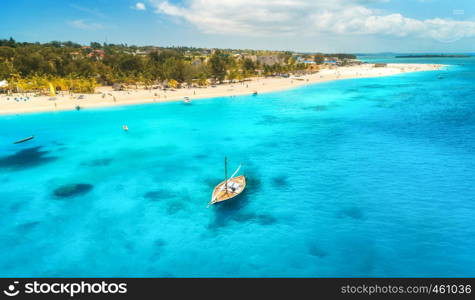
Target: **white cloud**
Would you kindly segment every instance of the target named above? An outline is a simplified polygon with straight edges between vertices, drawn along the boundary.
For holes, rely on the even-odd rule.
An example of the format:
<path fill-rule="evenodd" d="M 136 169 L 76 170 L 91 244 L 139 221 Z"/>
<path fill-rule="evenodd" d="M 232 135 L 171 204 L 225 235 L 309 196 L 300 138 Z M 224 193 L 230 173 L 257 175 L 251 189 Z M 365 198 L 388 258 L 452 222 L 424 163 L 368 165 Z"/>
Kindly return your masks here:
<path fill-rule="evenodd" d="M 167 1 L 157 0 L 149 0 L 155 8 L 155 12 L 184 20 L 195 26 L 202 32 L 217 34 L 233 34 L 258 36 L 279 35 L 302 35 L 309 36 L 321 34 L 356 35 L 371 35 L 401 37 L 407 37 L 430 38 L 446 42 L 455 40 L 465 37 L 475 37 L 475 22 L 437 18 L 421 20 L 404 16 L 398 13 L 390 14 L 366 7 L 367 4 L 378 2 L 387 2 L 387 0 L 245 0 L 189 0 L 180 6 Z"/>
<path fill-rule="evenodd" d="M 142 11 L 146 10 L 146 8 L 145 4 L 141 2 L 137 2 L 133 8 L 136 10 Z"/>
<path fill-rule="evenodd" d="M 77 20 L 69 21 L 68 24 L 72 27 L 77 28 L 75 29 L 90 30 L 97 30 L 102 29 L 105 27 L 101 24 L 97 23 L 91 23 L 84 21 L 86 20 L 79 19 Z"/>

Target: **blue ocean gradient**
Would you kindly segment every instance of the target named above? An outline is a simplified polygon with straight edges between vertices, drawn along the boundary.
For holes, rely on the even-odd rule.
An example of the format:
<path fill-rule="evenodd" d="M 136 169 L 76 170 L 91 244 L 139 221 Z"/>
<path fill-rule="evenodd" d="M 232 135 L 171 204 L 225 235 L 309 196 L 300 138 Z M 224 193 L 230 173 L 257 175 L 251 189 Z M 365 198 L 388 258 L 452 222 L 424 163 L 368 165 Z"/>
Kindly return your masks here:
<path fill-rule="evenodd" d="M 266 94 L 196 100 L 190 105 L 167 103 L 32 114 L 0 116 L 0 276 L 77 277 L 362 277 L 448 277 L 475 276 L 475 58 L 410 60 L 414 62 L 444 63 L 450 65 L 443 70 L 386 77 L 335 81 Z M 230 173 L 241 163 L 249 185 L 239 198 L 206 209 L 213 187 L 223 179 L 223 157 L 228 156 Z M 56 189 L 72 184 L 90 184 L 90 188 L 65 197 L 55 195 Z M 15 145 L 11 142 L 35 134 L 35 140 Z M 128 125 L 129 132 L 122 131 L 123 123 Z"/>

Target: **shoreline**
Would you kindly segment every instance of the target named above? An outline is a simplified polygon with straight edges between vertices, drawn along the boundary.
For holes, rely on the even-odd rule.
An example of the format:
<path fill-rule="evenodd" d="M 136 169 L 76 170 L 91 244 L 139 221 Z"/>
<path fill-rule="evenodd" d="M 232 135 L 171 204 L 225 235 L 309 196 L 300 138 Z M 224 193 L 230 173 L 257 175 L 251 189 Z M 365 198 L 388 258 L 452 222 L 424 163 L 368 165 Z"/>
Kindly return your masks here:
<path fill-rule="evenodd" d="M 133 105 L 139 104 L 181 101 L 186 97 L 190 97 L 192 101 L 200 99 L 235 96 L 250 95 L 256 91 L 260 93 L 265 93 L 289 89 L 312 84 L 337 80 L 379 77 L 383 77 L 416 72 L 439 70 L 446 66 L 435 64 L 425 64 L 391 63 L 384 67 L 376 67 L 372 64 L 365 64 L 357 66 L 328 68 L 313 74 L 286 78 L 279 77 L 261 78 L 253 78 L 249 81 L 234 83 L 221 84 L 214 87 L 192 88 L 185 88 L 165 91 L 158 89 L 135 89 L 124 91 L 113 91 L 111 87 L 98 87 L 95 94 L 84 94 L 84 99 L 76 99 L 80 94 L 56 96 L 56 100 L 49 100 L 50 96 L 29 97 L 28 101 L 14 101 L 15 97 L 24 97 L 22 93 L 9 96 L 4 95 L 0 96 L 0 115 L 24 114 L 31 113 L 75 110 L 77 105 L 83 108 L 90 108 Z"/>

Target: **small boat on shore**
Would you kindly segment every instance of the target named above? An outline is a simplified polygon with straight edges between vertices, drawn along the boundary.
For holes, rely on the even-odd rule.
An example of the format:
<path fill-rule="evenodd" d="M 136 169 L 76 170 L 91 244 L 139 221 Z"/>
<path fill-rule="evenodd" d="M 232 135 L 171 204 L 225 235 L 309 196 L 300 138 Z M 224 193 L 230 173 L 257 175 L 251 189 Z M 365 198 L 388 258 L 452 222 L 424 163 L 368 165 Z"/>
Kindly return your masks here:
<path fill-rule="evenodd" d="M 183 103 L 184 102 L 186 104 L 191 104 L 192 102 L 190 98 L 188 97 L 184 97 Z"/>
<path fill-rule="evenodd" d="M 242 165 L 240 165 L 228 180 L 227 175 L 227 159 L 225 156 L 225 180 L 217 185 L 214 189 L 212 195 L 211 200 L 208 204 L 208 207 L 216 203 L 228 200 L 234 198 L 243 192 L 246 186 L 246 177 L 243 175 L 235 177 L 235 176 L 239 171 Z"/>
<path fill-rule="evenodd" d="M 12 144 L 19 144 L 33 139 L 34 137 L 35 136 L 31 136 L 26 138 L 25 138 L 17 141 Z"/>

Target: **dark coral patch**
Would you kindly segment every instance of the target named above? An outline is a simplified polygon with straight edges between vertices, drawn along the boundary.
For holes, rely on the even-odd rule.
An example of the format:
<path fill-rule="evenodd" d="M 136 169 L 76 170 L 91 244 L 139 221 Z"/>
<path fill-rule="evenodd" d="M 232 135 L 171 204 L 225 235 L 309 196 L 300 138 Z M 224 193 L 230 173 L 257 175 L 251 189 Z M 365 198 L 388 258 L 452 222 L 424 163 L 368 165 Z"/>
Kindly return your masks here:
<path fill-rule="evenodd" d="M 164 240 L 160 238 L 154 241 L 154 246 L 158 248 L 164 248 L 162 247 L 166 246 L 167 242 Z"/>
<path fill-rule="evenodd" d="M 265 214 L 258 214 L 255 219 L 258 224 L 263 225 L 271 225 L 277 223 L 277 219 L 271 215 Z"/>
<path fill-rule="evenodd" d="M 206 154 L 198 154 L 193 157 L 196 159 L 204 159 L 208 158 L 208 155 Z"/>
<path fill-rule="evenodd" d="M 327 111 L 328 109 L 328 107 L 324 105 L 316 105 L 314 106 L 304 107 L 303 109 L 307 110 L 320 111 Z"/>
<path fill-rule="evenodd" d="M 320 248 L 317 244 L 313 243 L 308 246 L 308 250 L 310 255 L 322 258 L 328 255 L 328 253 Z"/>
<path fill-rule="evenodd" d="M 257 145 L 260 147 L 270 148 L 274 148 L 280 146 L 280 143 L 276 142 L 264 142 Z"/>
<path fill-rule="evenodd" d="M 349 217 L 354 219 L 358 219 L 359 220 L 364 219 L 364 215 L 360 208 L 355 207 L 351 207 L 349 208 L 343 209 L 341 212 L 341 216 L 345 217 Z"/>
<path fill-rule="evenodd" d="M 109 166 L 112 161 L 112 159 L 108 158 L 104 158 L 100 159 L 97 159 L 85 162 L 84 162 L 80 165 L 96 167 L 99 166 Z"/>
<path fill-rule="evenodd" d="M 287 176 L 283 175 L 281 175 L 272 178 L 272 183 L 274 187 L 278 188 L 282 188 L 288 186 Z"/>
<path fill-rule="evenodd" d="M 352 96 L 345 99 L 348 99 L 346 100 L 353 101 L 359 101 L 363 98 L 360 96 Z"/>
<path fill-rule="evenodd" d="M 181 201 L 175 201 L 168 203 L 167 209 L 167 213 L 170 214 L 174 214 L 182 210 L 186 207 L 184 203 Z"/>
<path fill-rule="evenodd" d="M 379 84 L 370 84 L 362 86 L 361 87 L 361 88 L 366 89 L 373 89 L 386 88 L 386 86 Z"/>
<path fill-rule="evenodd" d="M 358 89 L 353 88 L 351 89 L 347 89 L 343 92 L 348 93 L 357 93 L 361 91 Z"/>
<path fill-rule="evenodd" d="M 257 121 L 256 124 L 257 125 L 272 125 L 286 123 L 294 121 L 294 119 L 288 117 L 284 117 L 269 115 L 264 115 L 261 120 Z"/>
<path fill-rule="evenodd" d="M 241 223 L 254 223 L 265 226 L 270 225 L 277 223 L 277 218 L 271 215 L 267 214 L 257 214 L 252 212 L 246 213 L 242 213 L 235 210 L 233 212 L 232 210 L 224 211 L 223 209 L 216 209 L 217 213 L 213 222 L 208 225 L 208 229 L 215 230 L 228 225 L 230 221 Z M 217 208 L 219 207 L 215 205 Z"/>
<path fill-rule="evenodd" d="M 37 221 L 34 221 L 30 222 L 24 223 L 18 226 L 19 229 L 23 231 L 29 231 L 33 229 L 38 226 L 41 222 Z"/>
<path fill-rule="evenodd" d="M 18 202 L 16 203 L 15 203 L 10 206 L 10 210 L 13 212 L 18 212 L 22 207 L 26 205 L 26 202 Z"/>
<path fill-rule="evenodd" d="M 7 168 L 15 170 L 23 169 L 40 165 L 51 161 L 56 159 L 56 157 L 47 157 L 48 151 L 42 151 L 40 146 L 36 147 L 25 149 L 21 150 L 11 155 L 0 158 L 0 168 Z"/>
<path fill-rule="evenodd" d="M 142 196 L 146 199 L 148 199 L 152 201 L 157 201 L 161 199 L 163 199 L 172 198 L 176 196 L 174 193 L 168 191 L 162 190 L 154 190 L 146 193 Z"/>
<path fill-rule="evenodd" d="M 73 197 L 85 194 L 89 192 L 93 189 L 93 185 L 89 184 L 81 183 L 77 183 L 79 184 L 69 184 L 61 186 L 54 190 L 54 195 L 57 197 L 65 198 L 69 197 Z"/>
<path fill-rule="evenodd" d="M 242 214 L 237 214 L 232 217 L 232 219 L 236 221 L 241 223 L 248 222 L 252 222 L 257 223 L 261 225 L 271 225 L 276 223 L 277 219 L 274 217 L 270 215 L 265 214 L 245 213 L 240 213 Z"/>
<path fill-rule="evenodd" d="M 153 242 L 153 250 L 151 258 L 152 261 L 159 259 L 162 253 L 162 252 L 166 245 L 167 244 L 165 240 L 159 238 Z"/>

